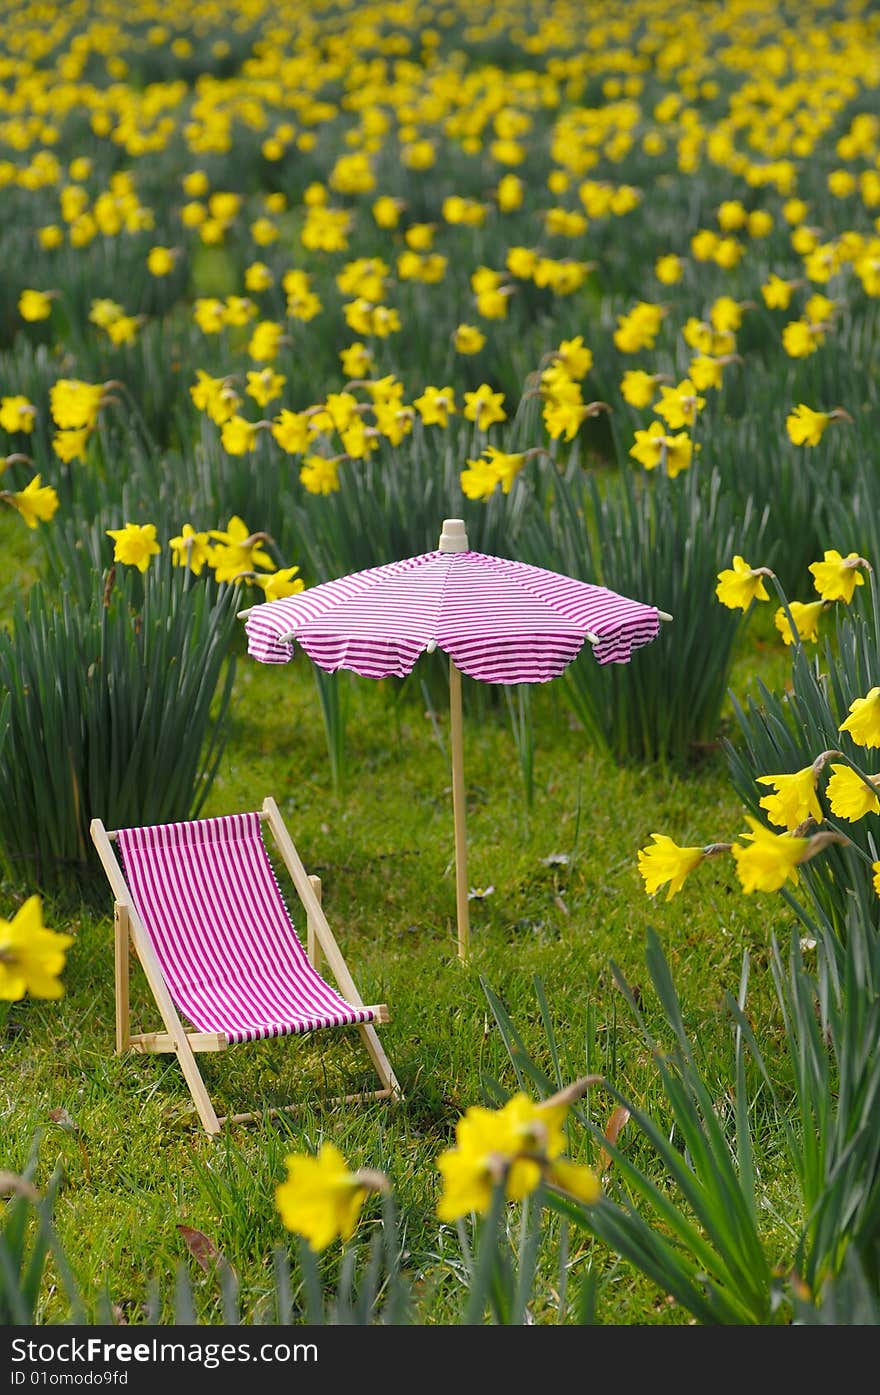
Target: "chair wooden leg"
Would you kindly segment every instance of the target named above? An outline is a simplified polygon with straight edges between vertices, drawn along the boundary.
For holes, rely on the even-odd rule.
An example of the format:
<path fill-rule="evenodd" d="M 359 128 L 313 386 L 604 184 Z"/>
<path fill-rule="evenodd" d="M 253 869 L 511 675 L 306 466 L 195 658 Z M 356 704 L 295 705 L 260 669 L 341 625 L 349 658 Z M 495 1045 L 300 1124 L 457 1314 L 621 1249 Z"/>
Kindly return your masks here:
<path fill-rule="evenodd" d="M 401 1089 L 376 1031 L 372 1024 L 368 1023 L 358 1024 L 358 1031 L 384 1089 L 390 1092 L 391 1099 L 401 1100 L 403 1096 Z"/>
<path fill-rule="evenodd" d="M 320 943 L 314 916 L 307 911 L 307 955 L 312 966 L 317 972 L 321 972 L 322 958 Z M 315 875 L 309 875 L 309 880 L 319 906 L 322 901 L 322 892 L 321 879 Z"/>
<path fill-rule="evenodd" d="M 129 955 L 130 936 L 128 907 L 119 901 L 114 903 L 115 969 L 115 995 L 116 1053 L 121 1054 L 127 1050 L 130 1038 Z"/>

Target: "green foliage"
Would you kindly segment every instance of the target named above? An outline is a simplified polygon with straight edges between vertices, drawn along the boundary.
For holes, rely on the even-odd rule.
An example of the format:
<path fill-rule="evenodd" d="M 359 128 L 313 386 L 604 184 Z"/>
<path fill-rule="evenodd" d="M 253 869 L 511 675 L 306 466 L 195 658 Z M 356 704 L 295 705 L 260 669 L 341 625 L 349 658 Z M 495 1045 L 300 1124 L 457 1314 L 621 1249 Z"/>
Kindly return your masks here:
<path fill-rule="evenodd" d="M 828 1282 L 838 1280 L 849 1252 L 854 1250 L 860 1271 L 876 1298 L 880 1295 L 880 1137 L 875 1122 L 880 1090 L 880 1061 L 875 1046 L 880 1030 L 880 935 L 855 910 L 850 914 L 844 943 L 826 921 L 818 947 L 817 972 L 808 973 L 798 933 L 793 931 L 787 959 L 774 941 L 771 968 L 785 1027 L 789 1062 L 794 1082 L 794 1105 L 790 1119 L 769 1065 L 739 1004 L 731 1007 L 784 1124 L 789 1157 L 799 1185 L 803 1218 L 793 1266 L 811 1294 L 820 1295 Z"/>
<path fill-rule="evenodd" d="M 216 711 L 212 710 L 235 628 L 236 588 L 218 588 L 172 568 L 168 558 L 142 577 L 132 568 L 110 570 L 88 600 L 65 594 L 57 603 L 40 582 L 14 607 L 11 628 L 0 633 L 0 689 L 8 695 L 7 730 L 0 754 L 0 780 L 6 793 L 0 809 L 0 844 L 5 861 L 17 874 L 41 886 L 91 868 L 89 822 L 98 815 L 110 827 L 177 820 L 198 812 L 209 790 L 223 750 L 234 663 L 227 664 Z"/>
<path fill-rule="evenodd" d="M 618 487 L 601 490 L 595 476 L 581 481 L 569 473 L 556 480 L 553 512 L 525 533 L 524 544 L 532 560 L 657 606 L 674 617 L 653 642 L 636 652 L 628 664 L 599 666 L 587 645 L 562 680 L 566 694 L 588 737 L 619 760 L 659 761 L 684 766 L 715 741 L 730 674 L 739 617 L 720 607 L 714 593 L 717 574 L 740 549 L 760 549 L 765 519 L 748 501 L 743 510 L 723 489 L 717 471 L 703 479 L 696 467 L 683 477 L 642 480 L 624 469 Z"/>
<path fill-rule="evenodd" d="M 648 1029 L 639 998 L 614 965 L 615 977 L 650 1051 L 662 1086 L 662 1110 L 649 1111 L 607 1078 L 603 1087 L 644 1136 L 652 1162 L 642 1162 L 583 1111 L 577 1111 L 586 1136 L 607 1160 L 606 1192 L 599 1206 L 550 1201 L 572 1224 L 586 1229 L 675 1298 L 700 1322 L 734 1324 L 792 1321 L 792 1303 L 808 1301 L 819 1312 L 830 1287 L 853 1277 L 852 1250 L 859 1280 L 875 1311 L 880 1280 L 878 1238 L 880 1147 L 875 1123 L 880 1077 L 874 1046 L 880 1026 L 880 936 L 854 918 L 844 947 L 826 926 L 815 974 L 808 971 L 795 933 L 787 962 L 774 942 L 771 968 L 785 1034 L 786 1054 L 782 1063 L 761 1053 L 745 1007 L 750 963 L 745 955 L 738 993 L 725 998 L 736 1031 L 729 1077 L 708 1078 L 699 1047 L 687 1033 L 673 979 L 656 933 L 648 931 L 645 961 L 662 1010 L 662 1036 Z M 755 1155 L 755 1085 L 746 1063 L 750 1053 L 785 1131 L 790 1162 L 799 1193 L 799 1214 L 789 1255 L 773 1252 L 766 1236 L 767 1199 Z M 530 1055 L 500 998 L 484 982 L 484 990 L 522 1087 L 549 1095 L 556 1085 Z M 553 1024 L 536 981 L 550 1056 L 557 1058 Z M 786 1100 L 793 1076 L 793 1101 Z"/>
<path fill-rule="evenodd" d="M 867 753 L 840 728 L 854 699 L 864 697 L 875 683 L 880 667 L 880 643 L 872 573 L 869 603 L 836 607 L 833 637 L 825 636 L 820 652 L 811 658 L 803 642 L 792 645 L 790 679 L 782 692 L 771 691 L 761 680 L 744 703 L 731 694 L 731 704 L 739 735 L 723 743 L 733 783 L 744 804 L 758 817 L 763 817 L 759 799 L 767 790 L 756 783 L 758 776 L 802 770 L 824 752 L 840 752 L 840 762 L 864 770 Z M 876 815 L 869 815 L 855 823 L 834 820 L 823 791 L 824 776 L 818 776 L 818 790 L 826 824 L 844 833 L 852 846 L 829 847 L 822 857 L 805 864 L 798 872 L 810 902 L 842 935 L 854 902 L 862 919 L 880 925 L 880 905 L 871 882 L 871 863 L 876 857 Z M 797 910 L 806 915 L 800 894 L 785 893 Z"/>
<path fill-rule="evenodd" d="M 77 1284 L 71 1274 L 53 1227 L 52 1212 L 60 1178 L 58 1171 L 53 1174 L 45 1194 L 41 1196 L 33 1184 L 38 1158 L 39 1138 L 34 1138 L 29 1158 L 22 1174 L 2 1174 L 0 1192 L 8 1197 L 0 1214 L 0 1325 L 26 1325 L 36 1322 L 44 1282 L 47 1258 L 51 1252 L 62 1277 L 73 1320 L 83 1321 L 84 1313 Z"/>

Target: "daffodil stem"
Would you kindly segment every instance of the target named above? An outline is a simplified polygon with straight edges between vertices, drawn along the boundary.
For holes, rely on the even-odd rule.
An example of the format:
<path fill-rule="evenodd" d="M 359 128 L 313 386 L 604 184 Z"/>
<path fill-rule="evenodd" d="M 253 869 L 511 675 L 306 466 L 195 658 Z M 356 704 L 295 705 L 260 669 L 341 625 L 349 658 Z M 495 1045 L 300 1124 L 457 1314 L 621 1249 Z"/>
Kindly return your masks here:
<path fill-rule="evenodd" d="M 803 645 L 800 633 L 794 620 L 787 597 L 775 573 L 771 573 L 770 578 L 779 598 L 781 606 L 787 619 L 790 629 L 792 646 L 797 650 L 803 650 Z"/>
<path fill-rule="evenodd" d="M 541 1193 L 540 1188 L 534 1197 L 527 1196 L 522 1203 L 522 1209 L 515 1297 L 512 1317 L 513 1323 L 522 1324 L 526 1322 L 529 1296 L 532 1292 L 540 1238 L 541 1207 Z"/>
<path fill-rule="evenodd" d="M 839 827 L 837 823 L 830 818 L 826 818 L 826 822 L 831 830 L 865 861 L 869 867 L 873 867 L 873 860 L 871 856 L 854 841 L 846 831 Z M 876 796 L 877 790 L 872 786 L 872 791 Z M 813 835 L 817 837 L 822 835 Z"/>
<path fill-rule="evenodd" d="M 874 566 L 867 567 L 869 578 L 869 585 L 871 596 L 872 613 L 874 632 L 875 652 L 880 658 L 880 608 L 878 608 L 878 600 Z"/>
<path fill-rule="evenodd" d="M 500 1223 L 506 1201 L 506 1175 L 494 1184 L 488 1213 L 481 1226 L 475 1266 L 471 1269 L 471 1284 L 463 1320 L 464 1325 L 480 1325 L 497 1266 Z"/>
<path fill-rule="evenodd" d="M 307 1241 L 301 1239 L 298 1246 L 299 1259 L 304 1281 L 307 1321 L 312 1325 L 322 1325 L 324 1320 L 322 1290 L 316 1256 Z"/>

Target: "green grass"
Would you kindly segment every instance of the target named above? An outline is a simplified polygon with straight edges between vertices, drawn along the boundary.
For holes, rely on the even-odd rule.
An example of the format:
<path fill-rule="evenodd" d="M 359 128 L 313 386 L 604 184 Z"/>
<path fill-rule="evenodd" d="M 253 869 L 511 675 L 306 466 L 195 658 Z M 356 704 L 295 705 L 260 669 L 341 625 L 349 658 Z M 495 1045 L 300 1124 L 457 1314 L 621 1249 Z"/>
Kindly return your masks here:
<path fill-rule="evenodd" d="M 277 799 L 308 870 L 322 876 L 325 910 L 365 1001 L 387 1001 L 393 1017 L 382 1038 L 405 1093 L 404 1101 L 339 1108 L 321 1102 L 336 1091 L 370 1083 L 365 1057 L 344 1034 L 239 1047 L 199 1060 L 218 1109 L 232 1111 L 297 1100 L 303 1109 L 288 1119 L 232 1128 L 216 1143 L 200 1133 L 178 1065 L 166 1058 L 115 1057 L 111 894 L 100 881 L 87 902 L 46 901 L 46 924 L 75 934 L 60 1004 L 27 1001 L 12 1008 L 2 1046 L 2 1166 L 23 1167 L 35 1131 L 42 1132 L 40 1182 L 62 1167 L 56 1224 L 72 1265 L 94 1295 L 100 1286 L 132 1321 L 141 1317 L 151 1278 L 159 1279 L 166 1321 L 172 1310 L 174 1268 L 187 1262 L 194 1276 L 200 1318 L 221 1321 L 216 1288 L 188 1258 L 178 1225 L 195 1226 L 213 1240 L 239 1274 L 245 1319 L 257 1317 L 272 1292 L 271 1249 L 284 1236 L 272 1200 L 287 1151 L 309 1150 L 332 1138 L 353 1166 L 382 1167 L 393 1182 L 406 1226 L 407 1263 L 434 1295 L 422 1321 L 445 1322 L 456 1309 L 455 1234 L 435 1221 L 436 1153 L 449 1144 L 458 1116 L 483 1098 L 483 1074 L 514 1089 L 515 1081 L 480 985 L 481 975 L 499 993 L 531 1050 L 547 1056 L 531 980 L 543 979 L 562 1049 L 564 1074 L 605 1071 L 642 1106 L 664 1112 L 656 1071 L 607 967 L 612 956 L 633 984 L 646 984 L 643 951 L 646 928 L 657 927 L 676 978 L 688 1030 L 701 1047 L 708 1079 L 731 1080 L 731 1031 L 720 1009 L 723 992 L 736 987 L 744 948 L 753 958 L 750 1016 L 768 1050 L 781 1032 L 766 966 L 769 936 L 790 919 L 778 897 L 743 898 L 726 863 L 709 863 L 675 901 L 653 904 L 644 894 L 634 854 L 656 829 L 685 844 L 733 835 L 742 823 L 720 754 L 710 752 L 690 779 L 643 767 L 616 767 L 586 747 L 554 684 L 535 691 L 535 801 L 527 814 L 506 708 L 466 681 L 465 747 L 470 885 L 495 889 L 471 905 L 471 958 L 457 960 L 450 771 L 417 685 L 402 692 L 350 676 L 346 780 L 336 793 L 331 785 L 310 661 L 300 655 L 288 668 L 267 668 L 242 657 L 236 681 L 232 735 L 206 813 L 255 808 L 268 793 Z M 591 1265 L 601 1280 L 597 1316 L 604 1323 L 684 1322 L 688 1316 L 593 1242 L 582 1240 L 573 1254 L 574 1277 Z M 792 1204 L 778 1121 L 769 1113 L 758 1132 L 763 1189 L 784 1217 Z M 767 675 L 759 634 L 749 631 L 741 642 L 737 691 L 758 666 Z M 132 1001 L 136 1027 L 156 1027 L 157 1015 L 136 969 Z M 785 1260 L 790 1240 L 767 1212 L 771 1254 Z M 64 1298 L 47 1288 L 40 1319 L 62 1319 Z M 645 988 L 643 1008 L 661 1038 L 664 1019 Z M 2 896 L 7 915 L 27 889 L 6 885 Z M 549 1290 L 536 1293 L 536 1309 L 553 1321 Z M 441 708 L 434 717 L 448 746 L 448 718 Z M 51 1121 L 56 1109 L 68 1111 L 73 1127 Z"/>

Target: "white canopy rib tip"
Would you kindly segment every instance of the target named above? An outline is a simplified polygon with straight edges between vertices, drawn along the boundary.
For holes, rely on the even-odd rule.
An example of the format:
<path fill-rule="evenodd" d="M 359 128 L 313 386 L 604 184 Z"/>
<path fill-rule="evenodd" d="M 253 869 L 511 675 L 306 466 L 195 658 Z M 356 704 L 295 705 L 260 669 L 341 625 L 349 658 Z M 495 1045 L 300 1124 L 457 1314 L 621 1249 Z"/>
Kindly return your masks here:
<path fill-rule="evenodd" d="M 674 617 L 670 614 L 660 610 L 657 611 L 658 616 L 661 621 L 672 622 Z"/>
<path fill-rule="evenodd" d="M 293 643 L 296 638 L 296 632 L 292 630 L 282 635 L 278 636 L 278 643 Z"/>

